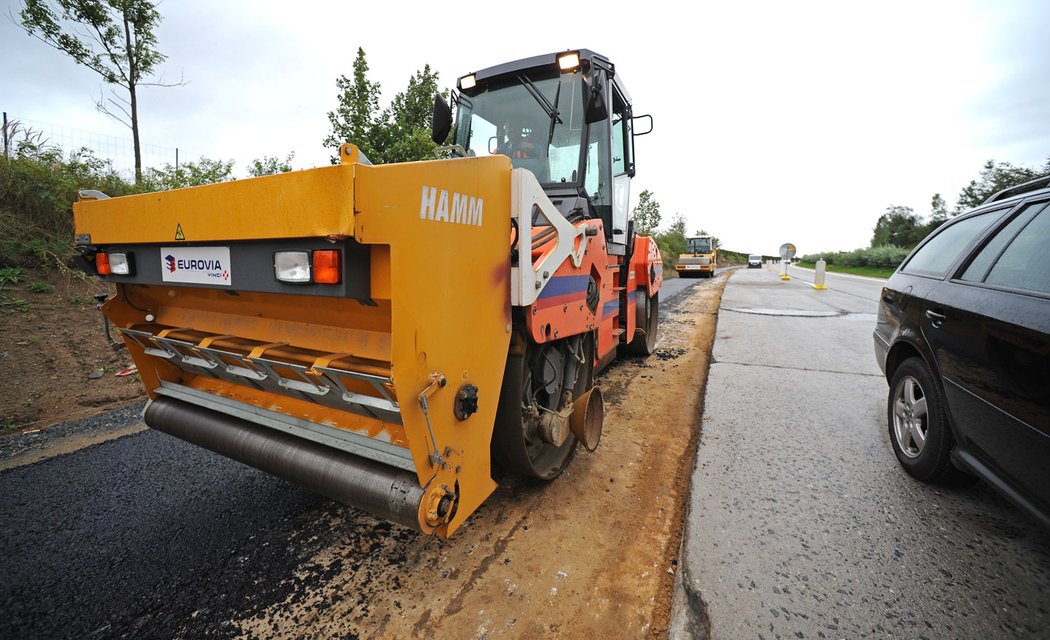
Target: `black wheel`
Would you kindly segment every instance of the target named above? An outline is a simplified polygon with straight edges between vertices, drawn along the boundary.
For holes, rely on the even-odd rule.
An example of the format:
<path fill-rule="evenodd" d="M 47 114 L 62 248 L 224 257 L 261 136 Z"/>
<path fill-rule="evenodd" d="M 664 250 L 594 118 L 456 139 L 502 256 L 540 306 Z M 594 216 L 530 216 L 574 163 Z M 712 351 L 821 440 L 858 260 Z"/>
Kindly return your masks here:
<path fill-rule="evenodd" d="M 957 485 L 972 482 L 975 478 L 955 467 L 950 458 L 950 453 L 955 443 L 945 412 L 940 390 L 929 367 L 921 359 L 913 357 L 904 361 L 895 372 L 891 380 L 887 407 L 889 435 L 897 459 L 906 472 L 921 481 Z"/>
<path fill-rule="evenodd" d="M 570 433 L 560 445 L 546 439 L 539 418 L 546 411 L 558 412 L 569 401 L 574 401 L 593 386 L 594 346 L 593 336 L 587 334 L 540 345 L 519 338 L 507 362 L 492 442 L 493 464 L 516 475 L 544 480 L 553 480 L 567 467 L 575 452 L 577 439 Z"/>
<path fill-rule="evenodd" d="M 637 307 L 637 328 L 644 330 L 644 333 L 636 333 L 632 341 L 626 345 L 625 349 L 630 354 L 646 356 L 651 355 L 654 351 L 658 336 L 659 320 L 659 292 L 655 292 L 651 297 L 643 294 L 642 299 L 636 304 L 644 306 Z"/>

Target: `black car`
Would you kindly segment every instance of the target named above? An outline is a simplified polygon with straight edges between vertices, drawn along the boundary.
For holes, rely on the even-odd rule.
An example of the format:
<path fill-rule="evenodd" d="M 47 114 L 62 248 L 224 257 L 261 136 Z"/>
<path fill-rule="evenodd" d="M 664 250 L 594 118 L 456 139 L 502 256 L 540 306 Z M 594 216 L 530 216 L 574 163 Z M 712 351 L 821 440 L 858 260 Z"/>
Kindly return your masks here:
<path fill-rule="evenodd" d="M 883 288 L 874 339 L 877 360 L 889 382 L 888 425 L 891 441 L 899 462 L 908 473 L 923 481 L 958 484 L 978 476 L 1050 528 L 1050 180 L 1048 176 L 996 194 L 979 207 L 945 223 L 924 240 L 901 265 Z"/>

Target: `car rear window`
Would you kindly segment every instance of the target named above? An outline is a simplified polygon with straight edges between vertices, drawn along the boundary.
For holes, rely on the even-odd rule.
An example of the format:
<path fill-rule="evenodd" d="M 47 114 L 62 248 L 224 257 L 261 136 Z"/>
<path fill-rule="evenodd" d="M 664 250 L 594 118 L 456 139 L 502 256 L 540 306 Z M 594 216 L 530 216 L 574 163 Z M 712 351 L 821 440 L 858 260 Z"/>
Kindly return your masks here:
<path fill-rule="evenodd" d="M 902 269 L 904 273 L 936 277 L 944 277 L 961 252 L 966 247 L 1004 212 L 1000 209 L 976 215 L 944 226 L 913 255 Z"/>
<path fill-rule="evenodd" d="M 1050 236 L 1050 213 L 1045 209 L 1021 230 L 998 259 L 985 280 L 986 284 L 1037 292 L 1050 293 L 1050 253 L 1046 248 L 1047 240 Z"/>
<path fill-rule="evenodd" d="M 987 241 L 985 245 L 967 267 L 961 277 L 962 280 L 972 282 L 983 282 L 991 266 L 1020 229 L 1024 228 L 1041 209 L 1046 206 L 1046 203 L 1035 203 L 1027 206 L 1014 216 L 1007 224 L 1003 226 Z"/>

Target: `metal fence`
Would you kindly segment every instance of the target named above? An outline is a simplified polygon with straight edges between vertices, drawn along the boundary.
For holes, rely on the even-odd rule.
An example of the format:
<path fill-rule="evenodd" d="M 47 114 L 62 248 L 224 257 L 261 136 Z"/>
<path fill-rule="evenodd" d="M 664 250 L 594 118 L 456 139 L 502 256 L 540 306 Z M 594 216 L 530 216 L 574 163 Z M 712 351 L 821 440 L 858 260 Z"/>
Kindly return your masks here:
<path fill-rule="evenodd" d="M 20 145 L 28 143 L 40 148 L 58 148 L 66 155 L 84 149 L 90 150 L 95 157 L 110 161 L 114 169 L 123 175 L 133 175 L 135 164 L 133 138 L 125 138 L 63 126 L 22 117 L 3 112 L 3 157 L 9 158 L 16 154 Z M 142 167 L 159 167 L 166 164 L 177 166 L 179 161 L 179 149 L 145 143 L 141 143 Z"/>

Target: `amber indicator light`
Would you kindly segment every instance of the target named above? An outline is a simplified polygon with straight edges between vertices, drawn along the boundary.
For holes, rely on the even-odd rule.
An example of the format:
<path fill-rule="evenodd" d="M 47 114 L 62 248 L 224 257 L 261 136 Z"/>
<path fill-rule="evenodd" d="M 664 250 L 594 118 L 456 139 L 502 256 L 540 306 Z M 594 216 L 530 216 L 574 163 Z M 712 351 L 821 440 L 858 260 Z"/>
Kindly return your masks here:
<path fill-rule="evenodd" d="M 313 282 L 321 284 L 338 284 L 340 281 L 340 252 L 336 250 L 318 250 L 313 252 L 312 259 Z"/>

